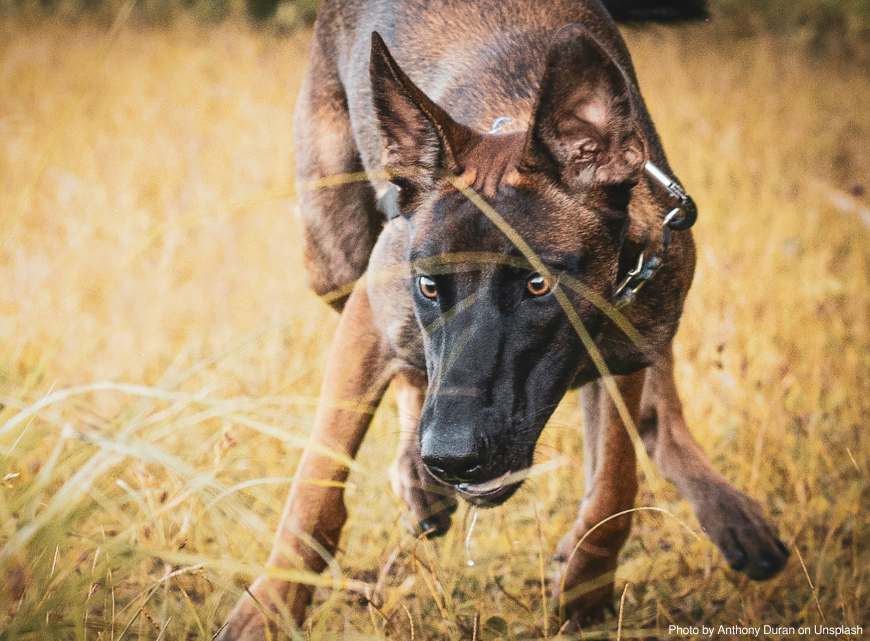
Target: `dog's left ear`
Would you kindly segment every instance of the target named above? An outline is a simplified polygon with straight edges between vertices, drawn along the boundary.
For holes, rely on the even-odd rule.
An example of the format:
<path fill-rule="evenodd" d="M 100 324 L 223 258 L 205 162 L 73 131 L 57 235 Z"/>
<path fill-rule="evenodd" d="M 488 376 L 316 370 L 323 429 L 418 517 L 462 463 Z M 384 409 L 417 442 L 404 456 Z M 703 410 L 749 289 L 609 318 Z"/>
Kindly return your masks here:
<path fill-rule="evenodd" d="M 571 23 L 558 31 L 549 49 L 545 71 L 541 82 L 537 104 L 526 142 L 525 162 L 528 166 L 554 169 L 562 183 L 575 190 L 598 186 L 616 186 L 637 181 L 647 154 L 639 132 L 630 94 L 630 80 L 615 61 L 584 27 Z"/>
<path fill-rule="evenodd" d="M 449 114 L 420 90 L 397 64 L 380 35 L 373 31 L 370 67 L 370 74 L 373 102 L 384 144 L 383 164 L 392 182 L 401 187 L 400 201 L 406 203 L 418 193 L 434 186 L 438 177 L 445 172 L 461 173 L 456 159 L 463 148 L 474 142 L 477 135 L 474 131 L 454 121 Z"/>

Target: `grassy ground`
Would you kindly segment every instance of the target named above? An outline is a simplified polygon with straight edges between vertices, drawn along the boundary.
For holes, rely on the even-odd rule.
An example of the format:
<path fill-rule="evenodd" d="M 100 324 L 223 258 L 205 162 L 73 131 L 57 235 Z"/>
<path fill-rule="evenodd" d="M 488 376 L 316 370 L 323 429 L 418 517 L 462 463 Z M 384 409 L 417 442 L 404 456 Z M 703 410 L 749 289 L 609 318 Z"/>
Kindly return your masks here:
<path fill-rule="evenodd" d="M 0 528 L 0 639 L 208 639 L 250 577 L 262 567 L 303 439 L 311 424 L 334 315 L 304 287 L 292 193 L 291 106 L 304 64 L 306 37 L 282 41 L 227 25 L 208 31 L 178 25 L 162 32 L 42 26 L 0 25 Z M 643 89 L 675 169 L 701 205 L 699 268 L 677 343 L 679 377 L 690 425 L 724 475 L 764 503 L 794 554 L 782 576 L 758 585 L 729 570 L 712 544 L 684 529 L 698 524 L 672 488 L 652 497 L 646 482 L 638 505 L 658 505 L 677 518 L 641 511 L 623 557 L 617 589 L 624 592 L 622 637 L 671 624 L 868 624 L 868 445 L 868 292 L 870 213 L 864 193 L 870 138 L 865 112 L 870 84 L 862 70 L 834 60 L 808 62 L 771 39 L 716 44 L 706 27 L 629 33 Z M 398 427 L 391 399 L 376 417 L 348 491 L 351 514 L 337 561 L 345 575 L 376 584 L 378 611 L 347 592 L 320 590 L 309 628 L 312 639 L 526 639 L 547 635 L 541 577 L 556 542 L 573 518 L 582 489 L 578 413 L 574 396 L 562 405 L 541 440 L 540 460 L 565 456 L 570 463 L 531 484 L 504 508 L 481 513 L 466 559 L 463 506 L 453 531 L 435 543 L 414 541 L 401 529 L 402 507 L 389 491 L 384 467 L 396 444 Z M 611 619 L 600 631 L 615 638 L 617 623 Z"/>

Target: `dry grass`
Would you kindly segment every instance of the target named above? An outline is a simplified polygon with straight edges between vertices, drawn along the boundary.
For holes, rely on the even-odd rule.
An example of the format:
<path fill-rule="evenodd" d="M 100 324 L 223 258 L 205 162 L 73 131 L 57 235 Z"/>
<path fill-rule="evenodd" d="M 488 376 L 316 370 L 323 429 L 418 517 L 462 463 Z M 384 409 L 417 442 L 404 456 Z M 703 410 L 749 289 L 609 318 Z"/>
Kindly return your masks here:
<path fill-rule="evenodd" d="M 277 40 L 228 25 L 207 31 L 179 25 L 167 31 L 116 30 L 113 36 L 83 27 L 24 27 L 0 24 L 0 401 L 0 639 L 208 639 L 265 556 L 314 406 L 334 315 L 304 287 L 292 195 L 291 104 L 304 64 L 305 39 Z M 868 217 L 866 201 L 843 194 L 870 176 L 867 75 L 831 62 L 806 63 L 771 40 L 716 45 L 700 27 L 685 32 L 655 31 L 628 35 L 645 93 L 675 168 L 701 205 L 699 268 L 678 341 L 679 375 L 690 425 L 727 478 L 762 501 L 797 554 L 777 580 L 757 585 L 730 571 L 709 542 L 685 532 L 678 519 L 698 528 L 686 504 L 670 489 L 656 503 L 679 518 L 641 511 L 618 573 L 623 638 L 671 624 L 868 624 L 867 479 L 870 451 L 860 432 L 868 426 Z M 351 513 L 338 562 L 345 575 L 378 584 L 379 612 L 346 592 L 321 590 L 311 622 L 311 639 L 411 639 L 455 639 L 538 638 L 545 633 L 539 569 L 570 522 L 582 489 L 578 415 L 573 397 L 564 402 L 542 439 L 541 460 L 564 455 L 571 463 L 535 481 L 505 508 L 482 513 L 472 542 L 475 567 L 466 567 L 462 508 L 453 531 L 437 543 L 416 542 L 401 532 L 402 507 L 389 491 L 384 468 L 398 439 L 393 402 L 386 401 L 363 448 L 349 493 Z M 601 629 L 616 637 L 616 619 Z M 653 504 L 645 489 L 638 505 Z"/>

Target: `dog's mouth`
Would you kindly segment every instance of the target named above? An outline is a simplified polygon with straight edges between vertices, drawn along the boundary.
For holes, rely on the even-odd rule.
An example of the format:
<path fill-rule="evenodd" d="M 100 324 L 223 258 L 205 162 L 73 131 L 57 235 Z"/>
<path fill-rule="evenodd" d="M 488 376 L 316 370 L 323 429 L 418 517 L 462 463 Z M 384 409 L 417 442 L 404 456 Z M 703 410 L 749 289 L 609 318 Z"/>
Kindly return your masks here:
<path fill-rule="evenodd" d="M 454 486 L 458 494 L 466 501 L 478 507 L 494 507 L 503 503 L 517 491 L 525 478 L 525 474 L 517 474 L 510 471 L 489 481 L 474 484 L 468 483 L 461 483 Z"/>

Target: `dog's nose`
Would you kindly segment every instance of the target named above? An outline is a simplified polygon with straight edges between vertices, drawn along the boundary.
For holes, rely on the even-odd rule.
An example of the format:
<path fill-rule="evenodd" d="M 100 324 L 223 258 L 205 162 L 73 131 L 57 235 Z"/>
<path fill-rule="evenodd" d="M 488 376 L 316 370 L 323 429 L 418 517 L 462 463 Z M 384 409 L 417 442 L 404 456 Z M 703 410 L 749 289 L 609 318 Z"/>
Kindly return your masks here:
<path fill-rule="evenodd" d="M 484 470 L 485 453 L 481 444 L 475 439 L 469 435 L 431 436 L 427 434 L 423 439 L 421 445 L 421 458 L 432 475 L 446 483 L 455 484 L 466 482 L 477 482 L 481 480 Z"/>

